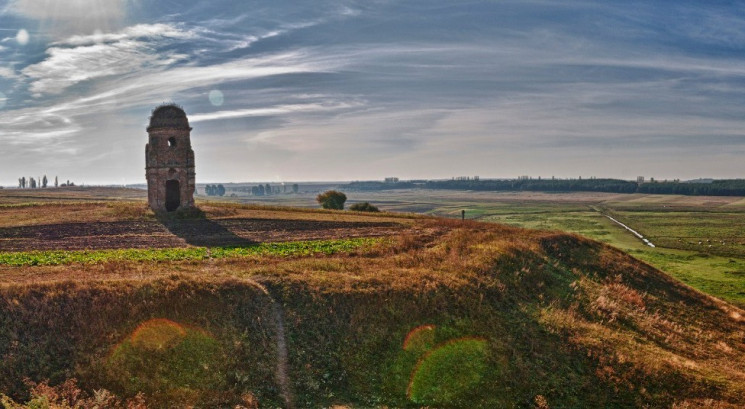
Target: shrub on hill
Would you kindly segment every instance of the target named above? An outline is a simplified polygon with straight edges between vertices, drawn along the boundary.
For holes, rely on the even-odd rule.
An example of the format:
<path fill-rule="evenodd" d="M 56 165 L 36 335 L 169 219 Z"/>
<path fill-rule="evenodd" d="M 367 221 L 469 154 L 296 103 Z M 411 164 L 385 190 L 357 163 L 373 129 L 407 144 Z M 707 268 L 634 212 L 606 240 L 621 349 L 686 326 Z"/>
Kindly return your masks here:
<path fill-rule="evenodd" d="M 379 209 L 375 206 L 371 204 L 368 202 L 362 202 L 360 203 L 356 203 L 350 206 L 350 210 L 354 211 L 373 212 L 379 212 Z"/>

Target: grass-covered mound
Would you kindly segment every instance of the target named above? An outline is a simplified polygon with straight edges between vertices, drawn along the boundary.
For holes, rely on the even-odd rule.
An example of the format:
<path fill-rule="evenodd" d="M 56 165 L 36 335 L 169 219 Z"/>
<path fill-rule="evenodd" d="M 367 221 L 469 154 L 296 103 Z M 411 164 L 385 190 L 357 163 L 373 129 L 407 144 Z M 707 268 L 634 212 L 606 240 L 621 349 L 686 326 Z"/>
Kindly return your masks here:
<path fill-rule="evenodd" d="M 75 377 L 81 389 L 90 392 L 103 388 L 125 399 L 142 392 L 149 407 L 185 406 L 214 407 L 258 402 L 260 406 L 328 407 L 337 404 L 359 407 L 552 407 L 739 407 L 745 400 L 745 352 L 742 311 L 683 286 L 659 272 L 610 247 L 571 235 L 536 232 L 484 224 L 421 220 L 421 229 L 361 251 L 316 257 L 227 258 L 163 262 L 119 261 L 115 269 L 124 278 L 86 279 L 87 265 L 24 267 L 26 274 L 38 274 L 38 281 L 21 285 L 5 284 L 0 291 L 0 390 L 18 401 L 28 400 L 26 378 L 55 385 Z M 64 269 L 79 278 L 45 283 L 44 275 Z M 134 278 L 126 272 L 145 269 L 154 278 Z"/>

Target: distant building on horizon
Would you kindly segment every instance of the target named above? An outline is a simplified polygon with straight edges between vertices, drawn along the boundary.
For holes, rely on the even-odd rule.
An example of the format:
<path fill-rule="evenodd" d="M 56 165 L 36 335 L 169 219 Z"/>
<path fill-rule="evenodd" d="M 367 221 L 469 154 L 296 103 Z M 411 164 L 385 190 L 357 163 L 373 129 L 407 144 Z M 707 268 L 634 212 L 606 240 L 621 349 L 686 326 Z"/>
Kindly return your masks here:
<path fill-rule="evenodd" d="M 168 212 L 194 207 L 195 176 L 194 153 L 191 147 L 190 138 L 191 128 L 184 110 L 176 104 L 164 104 L 155 108 L 152 113 L 147 131 L 149 139 L 146 145 L 146 176 L 148 188 L 148 198 L 149 206 L 156 212 L 164 211 Z"/>

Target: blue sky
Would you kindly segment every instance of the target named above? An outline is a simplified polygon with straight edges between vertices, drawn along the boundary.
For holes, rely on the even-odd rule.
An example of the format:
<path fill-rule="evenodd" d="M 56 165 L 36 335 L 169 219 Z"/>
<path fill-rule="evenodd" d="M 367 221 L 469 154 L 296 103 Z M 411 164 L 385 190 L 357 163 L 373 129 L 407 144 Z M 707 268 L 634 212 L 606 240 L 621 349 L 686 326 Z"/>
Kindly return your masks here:
<path fill-rule="evenodd" d="M 366 1 L 0 0 L 0 142 L 4 158 L 0 162 L 0 184 L 13 185 L 20 176 L 50 175 L 88 184 L 144 183 L 145 129 L 151 109 L 162 102 L 173 101 L 185 107 L 192 123 L 198 182 L 383 179 L 386 175 L 407 178 L 445 178 L 461 175 L 488 177 L 544 176 L 571 177 L 745 178 L 745 1 L 441 1 Z"/>

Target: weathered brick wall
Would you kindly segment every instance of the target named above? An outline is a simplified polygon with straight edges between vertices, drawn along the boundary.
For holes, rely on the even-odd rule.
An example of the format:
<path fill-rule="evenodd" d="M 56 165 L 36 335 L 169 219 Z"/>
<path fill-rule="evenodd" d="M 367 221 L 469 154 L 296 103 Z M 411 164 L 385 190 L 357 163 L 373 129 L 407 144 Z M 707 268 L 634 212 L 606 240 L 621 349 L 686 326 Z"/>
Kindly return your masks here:
<path fill-rule="evenodd" d="M 151 208 L 156 211 L 166 211 L 166 182 L 170 180 L 178 180 L 180 187 L 180 208 L 192 207 L 194 203 L 193 195 L 195 190 L 195 178 L 194 153 L 191 147 L 189 128 L 148 128 L 149 142 L 146 146 L 146 176 L 148 184 L 148 199 Z M 172 137 L 175 144 L 169 147 L 169 141 Z"/>

